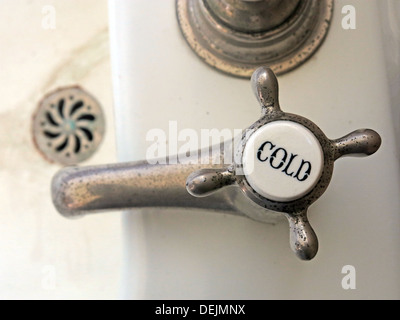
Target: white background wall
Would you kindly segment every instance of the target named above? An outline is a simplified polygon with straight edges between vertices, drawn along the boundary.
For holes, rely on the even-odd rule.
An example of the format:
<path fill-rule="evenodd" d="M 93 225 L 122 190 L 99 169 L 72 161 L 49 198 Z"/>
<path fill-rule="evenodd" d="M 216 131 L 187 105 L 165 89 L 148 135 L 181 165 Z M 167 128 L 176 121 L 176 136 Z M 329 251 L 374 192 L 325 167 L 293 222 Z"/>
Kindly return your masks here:
<path fill-rule="evenodd" d="M 120 217 L 118 213 L 87 217 L 80 220 L 70 221 L 60 216 L 52 206 L 50 194 L 50 182 L 53 175 L 61 166 L 46 163 L 34 148 L 30 132 L 30 119 L 42 96 L 57 87 L 72 84 L 80 84 L 95 96 L 102 104 L 106 114 L 107 128 L 105 140 L 97 153 L 86 164 L 115 162 L 115 150 L 109 56 L 107 0 L 0 0 L 0 220 L 0 299 L 95 298 L 104 299 L 117 298 L 120 278 L 119 273 L 121 262 L 121 234 Z M 56 14 L 56 25 L 54 30 L 47 30 L 41 26 L 45 15 L 41 12 L 46 5 L 54 6 Z"/>

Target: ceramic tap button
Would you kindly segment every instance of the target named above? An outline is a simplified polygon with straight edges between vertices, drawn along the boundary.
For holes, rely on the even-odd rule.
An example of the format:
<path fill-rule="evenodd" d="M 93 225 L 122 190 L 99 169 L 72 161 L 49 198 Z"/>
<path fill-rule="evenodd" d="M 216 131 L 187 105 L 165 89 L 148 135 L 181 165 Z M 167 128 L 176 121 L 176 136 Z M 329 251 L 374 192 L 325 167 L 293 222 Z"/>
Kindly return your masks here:
<path fill-rule="evenodd" d="M 270 200 L 282 202 L 289 202 L 300 198 L 310 192 L 317 183 L 321 175 L 324 161 L 323 151 L 319 142 L 312 132 L 300 124 L 290 121 L 274 121 L 263 126 L 256 131 L 250 136 L 243 153 L 242 161 L 244 174 L 247 181 L 254 190 L 264 197 Z"/>

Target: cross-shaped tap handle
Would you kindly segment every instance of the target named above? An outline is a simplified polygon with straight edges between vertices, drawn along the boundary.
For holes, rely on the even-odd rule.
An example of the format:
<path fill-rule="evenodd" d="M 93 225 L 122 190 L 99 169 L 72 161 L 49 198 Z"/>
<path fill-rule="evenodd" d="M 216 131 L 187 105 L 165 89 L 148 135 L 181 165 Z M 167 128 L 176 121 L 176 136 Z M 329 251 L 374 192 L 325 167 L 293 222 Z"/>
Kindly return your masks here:
<path fill-rule="evenodd" d="M 318 250 L 318 239 L 307 218 L 307 208 L 322 195 L 328 187 L 333 171 L 334 161 L 344 156 L 367 156 L 373 154 L 379 149 L 381 142 L 379 134 L 370 129 L 363 129 L 357 130 L 341 138 L 332 140 L 328 139 L 318 126 L 309 120 L 298 115 L 283 112 L 279 106 L 278 85 L 277 78 L 272 70 L 266 67 L 260 67 L 254 72 L 251 80 L 253 90 L 262 110 L 262 116 L 244 132 L 237 149 L 234 164 L 221 169 L 202 169 L 191 174 L 187 180 L 186 187 L 189 193 L 195 197 L 205 197 L 228 185 L 238 185 L 247 197 L 266 210 L 280 212 L 288 219 L 290 230 L 290 244 L 292 249 L 298 257 L 304 260 L 310 260 L 315 256 Z"/>

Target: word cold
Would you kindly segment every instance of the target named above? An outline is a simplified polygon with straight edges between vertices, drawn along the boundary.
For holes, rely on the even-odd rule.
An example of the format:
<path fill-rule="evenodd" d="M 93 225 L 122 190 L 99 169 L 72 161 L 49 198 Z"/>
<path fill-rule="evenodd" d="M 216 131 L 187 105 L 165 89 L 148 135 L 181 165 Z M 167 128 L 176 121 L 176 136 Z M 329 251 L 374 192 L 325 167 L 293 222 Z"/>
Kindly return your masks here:
<path fill-rule="evenodd" d="M 262 162 L 264 162 L 272 168 L 276 170 L 281 170 L 281 172 L 292 178 L 296 179 L 301 182 L 306 181 L 310 174 L 311 174 L 312 166 L 311 162 L 298 158 L 297 154 L 290 153 L 290 156 L 287 150 L 281 147 L 278 147 L 270 141 L 265 141 L 259 148 L 257 152 L 257 159 Z"/>

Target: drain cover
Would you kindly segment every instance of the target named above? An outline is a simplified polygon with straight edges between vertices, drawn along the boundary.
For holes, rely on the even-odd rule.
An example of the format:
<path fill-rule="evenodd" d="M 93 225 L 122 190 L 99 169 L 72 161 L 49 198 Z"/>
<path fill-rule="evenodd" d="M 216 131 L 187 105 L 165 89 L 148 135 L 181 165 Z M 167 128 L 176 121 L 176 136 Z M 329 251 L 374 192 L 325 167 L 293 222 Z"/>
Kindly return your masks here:
<path fill-rule="evenodd" d="M 33 124 L 32 128 L 34 143 L 42 155 L 50 162 L 55 162 L 65 165 L 73 165 L 81 162 L 87 159 L 96 151 L 102 140 L 104 135 L 105 122 L 102 110 L 98 101 L 92 96 L 78 86 L 72 86 L 58 89 L 46 95 L 40 103 L 33 117 Z"/>

